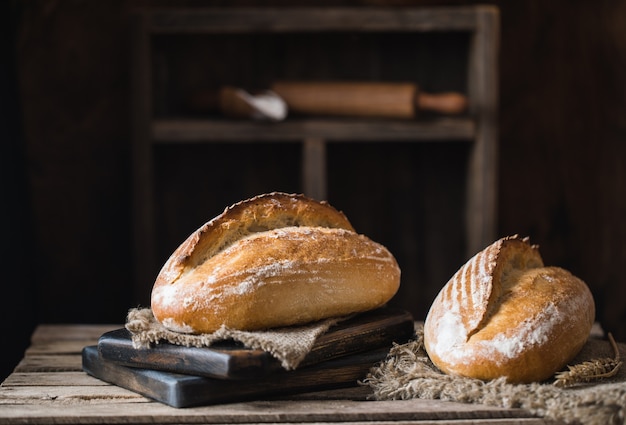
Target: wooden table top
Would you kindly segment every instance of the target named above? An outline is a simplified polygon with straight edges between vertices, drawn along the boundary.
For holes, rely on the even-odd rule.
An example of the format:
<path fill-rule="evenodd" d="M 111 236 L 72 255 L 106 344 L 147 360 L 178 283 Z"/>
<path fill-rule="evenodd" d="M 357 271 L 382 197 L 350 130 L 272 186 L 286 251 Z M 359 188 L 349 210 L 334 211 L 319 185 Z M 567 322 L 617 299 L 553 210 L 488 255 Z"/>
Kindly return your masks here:
<path fill-rule="evenodd" d="M 36 329 L 23 359 L 0 387 L 0 424 L 80 424 L 199 423 L 215 424 L 236 423 L 323 423 L 332 424 L 350 422 L 354 425 L 365 423 L 386 425 L 425 424 L 475 424 L 480 423 L 504 425 L 519 424 L 537 425 L 555 423 L 545 419 L 532 417 L 527 411 L 432 400 L 373 401 L 368 399 L 369 388 L 361 386 L 345 389 L 308 393 L 285 397 L 276 397 L 245 402 L 177 409 L 149 399 L 137 393 L 103 382 L 82 372 L 81 350 L 88 345 L 94 345 L 102 333 L 122 327 L 121 325 L 40 325 Z"/>

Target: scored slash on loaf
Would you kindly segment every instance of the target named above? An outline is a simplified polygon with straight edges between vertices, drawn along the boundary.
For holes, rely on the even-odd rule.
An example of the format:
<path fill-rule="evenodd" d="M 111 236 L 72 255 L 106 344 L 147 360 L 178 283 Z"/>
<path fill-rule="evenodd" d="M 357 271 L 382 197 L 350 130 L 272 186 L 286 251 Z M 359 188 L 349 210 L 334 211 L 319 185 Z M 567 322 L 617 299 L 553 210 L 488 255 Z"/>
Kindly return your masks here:
<path fill-rule="evenodd" d="M 424 326 L 424 344 L 429 357 L 437 367 L 445 373 L 486 380 L 504 377 L 510 382 L 538 382 L 550 378 L 578 353 L 589 336 L 595 318 L 595 305 L 591 292 L 584 282 L 562 268 L 545 266 L 537 248 L 518 236 L 510 236 L 499 240 L 478 253 L 457 271 L 436 297 L 428 313 Z"/>
<path fill-rule="evenodd" d="M 191 234 L 169 258 L 158 275 L 152 290 L 151 305 L 155 318 L 166 327 L 176 332 L 195 333 L 211 333 L 223 326 L 241 330 L 254 330 L 295 325 L 371 310 L 383 306 L 396 294 L 400 283 L 400 269 L 393 255 L 383 246 L 356 232 L 344 214 L 329 205 L 300 195 L 271 192 L 235 204 Z"/>

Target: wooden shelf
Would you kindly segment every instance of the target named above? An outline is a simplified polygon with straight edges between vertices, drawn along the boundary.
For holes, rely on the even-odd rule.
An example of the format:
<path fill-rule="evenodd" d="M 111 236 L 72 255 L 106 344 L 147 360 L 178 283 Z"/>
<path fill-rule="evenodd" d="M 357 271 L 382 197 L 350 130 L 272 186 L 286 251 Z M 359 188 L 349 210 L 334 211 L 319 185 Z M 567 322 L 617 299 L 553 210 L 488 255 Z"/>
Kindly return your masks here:
<path fill-rule="evenodd" d="M 135 290 L 139 300 L 149 291 L 158 265 L 155 260 L 156 244 L 154 146 L 209 143 L 302 143 L 302 192 L 315 198 L 326 199 L 326 147 L 329 142 L 380 142 L 425 143 L 467 142 L 469 149 L 466 172 L 461 184 L 465 185 L 465 238 L 467 255 L 473 254 L 496 238 L 498 63 L 499 37 L 499 11 L 494 5 L 435 7 L 339 7 L 223 8 L 153 9 L 137 14 L 133 27 L 133 173 Z M 457 85 L 469 99 L 467 116 L 432 118 L 420 115 L 415 121 L 359 119 L 291 118 L 279 123 L 235 121 L 215 116 L 200 119 L 182 115 L 181 100 L 184 86 L 172 88 L 163 82 L 171 77 L 167 65 L 178 71 L 185 66 L 178 61 L 178 55 L 195 42 L 208 50 L 199 50 L 204 62 L 188 62 L 186 66 L 203 75 L 201 64 L 210 69 L 217 64 L 208 84 L 264 84 L 274 78 L 305 78 L 322 80 L 331 78 L 383 80 L 418 79 L 416 61 L 436 58 L 441 55 L 411 57 L 412 52 L 421 53 L 420 46 L 434 42 L 433 49 L 446 49 L 437 44 L 442 41 L 460 46 L 460 66 L 445 61 L 438 66 L 453 66 L 466 82 Z M 345 40 L 364 38 L 354 62 L 335 64 L 339 49 L 350 49 Z M 267 62 L 271 55 L 294 59 L 295 65 Z M 228 64 L 243 57 L 250 60 L 231 65 L 250 72 L 229 73 Z M 389 49 L 388 41 L 401 39 L 406 41 L 402 50 Z M 310 39 L 325 41 L 319 50 Z M 307 48 L 316 53 L 309 61 Z M 216 55 L 215 62 L 205 60 L 210 55 Z M 364 66 L 356 71 L 352 69 L 354 64 Z M 184 79 L 187 73 L 175 74 Z"/>
<path fill-rule="evenodd" d="M 244 121 L 189 119 L 156 119 L 152 124 L 152 135 L 153 143 L 163 144 L 225 142 L 300 142 L 304 139 L 319 138 L 331 142 L 408 142 L 431 141 L 472 141 L 475 136 L 475 122 L 469 118 L 457 119 L 443 118 L 430 121 L 421 121 L 379 120 L 369 121 L 353 119 L 349 120 L 315 119 L 291 120 L 276 123 Z"/>
<path fill-rule="evenodd" d="M 149 14 L 147 23 L 149 31 L 156 34 L 191 33 L 257 33 L 280 32 L 312 32 L 335 31 L 343 32 L 354 31 L 360 32 L 391 31 L 397 32 L 418 31 L 422 32 L 435 31 L 475 31 L 481 24 L 479 18 L 480 13 L 496 14 L 496 7 L 480 5 L 463 7 L 403 8 L 383 8 L 379 7 L 361 8 L 219 8 L 180 10 L 156 10 Z"/>

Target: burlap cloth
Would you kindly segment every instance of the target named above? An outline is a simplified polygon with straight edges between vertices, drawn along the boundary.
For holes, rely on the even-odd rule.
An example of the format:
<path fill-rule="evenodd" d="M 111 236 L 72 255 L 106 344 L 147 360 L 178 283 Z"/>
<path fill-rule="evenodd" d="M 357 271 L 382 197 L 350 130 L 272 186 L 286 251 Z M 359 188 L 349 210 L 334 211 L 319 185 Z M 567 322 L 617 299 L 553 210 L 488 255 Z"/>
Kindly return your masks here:
<path fill-rule="evenodd" d="M 372 369 L 369 375 L 361 384 L 371 386 L 374 400 L 422 399 L 438 399 L 457 402 L 483 404 L 507 408 L 520 408 L 525 409 L 538 416 L 561 421 L 568 424 L 603 425 L 626 424 L 626 370 L 623 366 L 615 376 L 598 381 L 564 388 L 557 387 L 551 382 L 527 384 L 508 384 L 502 379 L 485 382 L 473 379 L 451 376 L 441 373 L 429 359 L 423 345 L 423 329 L 417 326 L 415 340 L 392 348 L 387 359 Z M 591 337 L 571 365 L 600 358 L 614 358 L 615 354 L 609 341 Z M 618 344 L 621 360 L 626 352 L 626 344 Z"/>
<path fill-rule="evenodd" d="M 279 328 L 263 331 L 248 332 L 235 330 L 224 327 L 213 333 L 196 335 L 173 332 L 162 326 L 154 317 L 151 308 L 132 308 L 128 313 L 125 327 L 131 334 L 134 348 L 146 348 L 153 344 L 165 342 L 184 346 L 207 347 L 219 341 L 230 340 L 238 341 L 246 347 L 253 349 L 260 349 L 269 353 L 280 361 L 283 368 L 287 370 L 295 369 L 310 351 L 319 336 L 323 334 L 332 326 L 345 318 L 333 318 L 302 326 Z"/>

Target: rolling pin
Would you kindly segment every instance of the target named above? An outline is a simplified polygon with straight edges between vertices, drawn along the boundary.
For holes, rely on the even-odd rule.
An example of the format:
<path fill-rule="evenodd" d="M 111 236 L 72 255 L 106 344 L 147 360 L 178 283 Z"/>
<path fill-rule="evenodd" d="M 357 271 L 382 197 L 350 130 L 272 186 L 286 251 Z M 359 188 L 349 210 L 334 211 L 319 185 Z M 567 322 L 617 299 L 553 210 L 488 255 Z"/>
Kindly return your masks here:
<path fill-rule="evenodd" d="M 369 117 L 398 118 L 415 118 L 421 110 L 450 115 L 462 113 L 467 109 L 467 98 L 460 93 L 452 92 L 433 94 L 422 92 L 417 84 L 411 83 L 376 82 L 315 82 L 277 81 L 271 87 L 271 91 L 275 93 L 285 101 L 290 113 L 313 115 Z"/>

